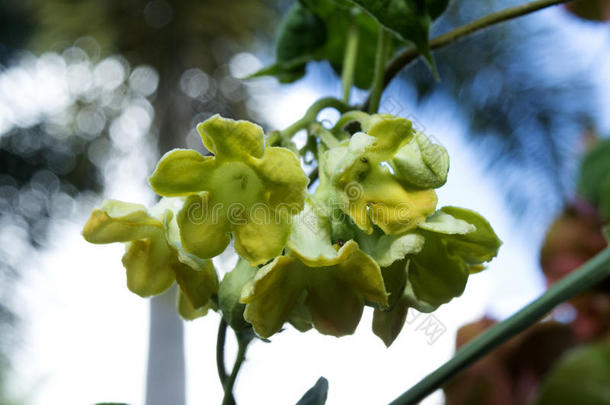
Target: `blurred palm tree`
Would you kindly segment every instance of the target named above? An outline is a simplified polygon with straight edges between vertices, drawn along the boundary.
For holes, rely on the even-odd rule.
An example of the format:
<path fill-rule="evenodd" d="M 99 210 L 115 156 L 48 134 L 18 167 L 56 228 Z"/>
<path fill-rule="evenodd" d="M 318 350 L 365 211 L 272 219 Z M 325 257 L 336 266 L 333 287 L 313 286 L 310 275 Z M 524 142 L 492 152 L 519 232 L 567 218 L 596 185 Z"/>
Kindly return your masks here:
<path fill-rule="evenodd" d="M 159 155 L 175 147 L 184 147 L 195 123 L 215 113 L 242 119 L 249 118 L 245 102 L 247 94 L 240 82 L 229 73 L 228 63 L 235 53 L 255 43 L 268 41 L 268 33 L 263 30 L 273 25 L 268 23 L 276 18 L 276 12 L 265 2 L 247 0 L 236 3 L 222 0 L 138 0 L 127 2 L 120 0 L 99 1 L 95 0 L 30 0 L 22 2 L 11 0 L 1 0 L 0 4 L 13 14 L 19 13 L 19 21 L 0 11 L 0 33 L 8 33 L 0 39 L 0 56 L 10 57 L 7 49 L 16 49 L 28 38 L 28 48 L 37 53 L 79 48 L 95 62 L 106 56 L 119 55 L 131 66 L 149 66 L 148 72 L 158 76 L 158 86 L 150 98 L 154 107 L 154 124 L 150 129 L 157 137 Z M 174 290 L 152 299 L 146 403 L 150 405 L 185 404 L 184 352 L 182 320 L 178 318 L 174 309 Z M 80 173 L 91 179 L 100 179 L 95 167 L 85 167 Z M 77 184 L 76 189 L 89 188 L 100 190 L 101 182 L 96 181 L 88 185 Z M 33 173 L 19 169 L 8 174 L 31 177 Z M 100 137 L 107 137 L 110 124 L 107 119 Z M 19 32 L 26 27 L 32 27 L 27 36 Z M 76 99 L 75 104 L 79 105 L 88 102 Z M 49 153 L 48 149 L 42 149 L 41 154 Z M 89 163 L 84 152 L 84 162 Z"/>

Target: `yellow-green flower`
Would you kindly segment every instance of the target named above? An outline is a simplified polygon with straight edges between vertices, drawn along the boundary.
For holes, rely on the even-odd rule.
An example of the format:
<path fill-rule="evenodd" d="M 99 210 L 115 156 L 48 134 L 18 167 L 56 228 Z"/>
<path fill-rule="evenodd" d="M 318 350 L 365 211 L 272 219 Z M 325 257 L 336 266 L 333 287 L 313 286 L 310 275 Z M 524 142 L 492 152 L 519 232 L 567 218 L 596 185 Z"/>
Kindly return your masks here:
<path fill-rule="evenodd" d="M 412 141 L 414 132 L 409 120 L 382 115 L 369 116 L 362 114 L 356 118 L 361 124 L 362 132 L 357 132 L 350 139 L 327 151 L 323 157 L 327 163 L 327 174 L 336 190 L 338 203 L 343 211 L 349 215 L 357 226 L 368 234 L 372 233 L 375 225 L 382 229 L 386 234 L 399 234 L 414 228 L 435 210 L 437 199 L 436 194 L 432 188 L 418 188 L 403 181 L 392 172 L 390 162 L 398 152 Z"/>
<path fill-rule="evenodd" d="M 248 121 L 235 121 L 215 115 L 197 126 L 204 144 L 214 155 L 205 157 L 193 150 L 173 150 L 162 157 L 150 179 L 151 187 L 159 194 L 165 196 L 187 196 L 187 201 L 177 217 L 182 244 L 187 251 L 203 258 L 210 258 L 222 253 L 229 243 L 232 233 L 236 251 L 252 265 L 262 264 L 281 253 L 290 232 L 290 217 L 302 209 L 308 179 L 301 167 L 297 157 L 288 149 L 276 147 L 264 148 L 262 128 Z"/>
<path fill-rule="evenodd" d="M 424 238 L 423 246 L 419 250 L 406 255 L 404 259 L 395 261 L 382 269 L 386 289 L 390 294 L 390 301 L 387 308 L 374 310 L 373 331 L 389 346 L 401 331 L 409 307 L 421 312 L 431 312 L 464 292 L 469 275 L 484 269 L 483 264 L 496 256 L 501 242 L 487 221 L 474 211 L 456 207 L 443 207 L 424 222 L 420 223 L 416 232 Z"/>
<path fill-rule="evenodd" d="M 353 333 L 361 317 L 365 300 L 383 306 L 387 305 L 387 296 L 379 266 L 374 260 L 360 249 L 355 241 L 351 240 L 342 246 L 330 244 L 330 224 L 327 217 L 316 215 L 311 205 L 307 204 L 304 211 L 295 217 L 294 230 L 288 242 L 289 254 L 277 258 L 257 271 L 253 280 L 243 288 L 241 300 L 246 304 L 244 318 L 251 323 L 256 333 L 263 337 L 268 337 L 277 332 L 286 321 L 290 321 L 300 329 L 307 329 L 308 319 L 321 333 L 339 336 Z"/>
<path fill-rule="evenodd" d="M 175 208 L 175 204 L 181 205 L 182 201 L 172 201 L 165 199 L 148 212 L 145 206 L 113 200 L 106 201 L 101 208 L 93 211 L 82 232 L 85 239 L 91 243 L 100 244 L 123 242 L 126 246 L 126 251 L 122 259 L 126 272 L 128 289 L 143 297 L 160 294 L 166 290 L 176 281 L 180 286 L 179 309 L 181 314 L 188 319 L 203 315 L 211 305 L 210 297 L 218 291 L 218 281 L 216 272 L 210 260 L 204 260 L 184 252 L 176 239 L 177 231 L 171 208 Z"/>

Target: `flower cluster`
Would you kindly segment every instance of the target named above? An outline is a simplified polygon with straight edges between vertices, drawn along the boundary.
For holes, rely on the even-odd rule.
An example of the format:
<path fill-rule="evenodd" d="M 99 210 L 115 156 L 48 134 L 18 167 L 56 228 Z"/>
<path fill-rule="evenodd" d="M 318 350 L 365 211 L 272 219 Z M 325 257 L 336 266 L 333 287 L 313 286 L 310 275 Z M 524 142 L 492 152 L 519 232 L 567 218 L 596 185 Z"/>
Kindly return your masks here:
<path fill-rule="evenodd" d="M 154 191 L 164 198 L 149 212 L 142 206 L 112 201 L 93 212 L 82 234 L 92 243 L 126 242 L 128 247 L 123 259 L 129 289 L 142 296 L 158 295 L 176 281 L 181 289 L 180 313 L 190 320 L 211 308 L 220 311 L 227 322 L 236 330 L 252 327 L 264 339 L 278 332 L 287 321 L 302 332 L 314 327 L 322 333 L 337 336 L 354 333 L 366 305 L 374 308 L 373 331 L 389 346 L 403 327 L 408 307 L 429 313 L 463 292 L 469 275 L 479 271 L 495 256 L 501 243 L 487 221 L 474 211 L 455 207 L 437 208 L 436 189 L 445 183 L 450 162 L 446 150 L 418 131 L 404 118 L 353 111 L 344 114 L 330 131 L 314 121 L 309 127 L 308 151 L 313 151 L 318 164 L 318 182 L 308 185 L 316 190 L 310 195 L 307 186 L 309 181 L 296 154 L 288 148 L 265 145 L 263 130 L 255 124 L 215 116 L 197 126 L 203 142 L 212 155 L 204 156 L 193 150 L 174 150 L 162 157 L 149 181 Z M 222 253 L 232 242 L 240 261 L 219 283 L 210 259 Z"/>

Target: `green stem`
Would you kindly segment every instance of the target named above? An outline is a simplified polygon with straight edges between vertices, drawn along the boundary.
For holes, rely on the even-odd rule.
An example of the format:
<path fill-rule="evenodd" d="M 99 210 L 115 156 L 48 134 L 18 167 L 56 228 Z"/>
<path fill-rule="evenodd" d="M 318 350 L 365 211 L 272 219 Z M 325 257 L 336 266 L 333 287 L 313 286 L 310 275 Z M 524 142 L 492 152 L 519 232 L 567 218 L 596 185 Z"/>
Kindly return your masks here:
<path fill-rule="evenodd" d="M 226 321 L 221 317 L 219 325 L 217 337 L 216 354 L 216 360 L 219 379 L 223 387 L 227 378 L 227 374 L 225 368 L 224 350 L 225 348 L 227 325 Z"/>
<path fill-rule="evenodd" d="M 303 117 L 282 131 L 274 131 L 265 143 L 269 146 L 272 146 L 278 144 L 284 139 L 290 139 L 299 131 L 306 128 L 317 119 L 317 115 L 325 108 L 334 108 L 341 113 L 347 112 L 350 108 L 347 104 L 340 100 L 330 97 L 320 99 L 310 106 Z"/>
<path fill-rule="evenodd" d="M 349 30 L 343 63 L 342 77 L 343 95 L 343 101 L 348 104 L 349 102 L 351 90 L 353 84 L 356 60 L 358 51 L 359 31 L 355 20 L 357 15 L 352 15 L 352 19 Z"/>
<path fill-rule="evenodd" d="M 340 142 L 336 139 L 334 135 L 320 124 L 316 123 L 311 125 L 310 129 L 311 133 L 319 139 L 324 143 L 326 147 L 331 148 L 337 147 Z"/>
<path fill-rule="evenodd" d="M 590 288 L 603 279 L 610 276 L 610 247 L 606 249 L 590 260 L 579 269 L 573 272 L 558 282 L 537 299 L 506 320 L 488 329 L 459 350 L 454 357 L 418 383 L 391 403 L 390 405 L 414 405 L 443 385 L 463 369 L 467 367 L 499 345 L 505 342 L 533 324 L 559 304 Z"/>
<path fill-rule="evenodd" d="M 235 403 L 233 395 L 233 389 L 237 376 L 245 358 L 246 353 L 248 345 L 250 340 L 240 339 L 238 335 L 238 351 L 236 359 L 231 374 L 225 382 L 224 387 L 224 397 L 221 405 L 231 405 Z"/>
<path fill-rule="evenodd" d="M 494 13 L 485 16 L 472 22 L 459 27 L 447 33 L 430 40 L 429 44 L 431 50 L 439 49 L 488 27 L 532 13 L 551 6 L 569 2 L 574 0 L 538 0 L 528 3 L 510 8 Z M 395 56 L 388 64 L 385 73 L 383 81 L 383 87 L 387 86 L 392 79 L 405 67 L 420 55 L 416 47 L 412 46 Z M 363 105 L 363 110 L 372 102 L 371 97 Z"/>
<path fill-rule="evenodd" d="M 388 56 L 389 46 L 391 39 L 391 34 L 379 24 L 378 44 L 377 42 L 376 57 L 374 71 L 373 83 L 370 92 L 369 113 L 376 113 L 378 110 L 382 92 L 384 87 L 384 76 L 386 61 Z"/>

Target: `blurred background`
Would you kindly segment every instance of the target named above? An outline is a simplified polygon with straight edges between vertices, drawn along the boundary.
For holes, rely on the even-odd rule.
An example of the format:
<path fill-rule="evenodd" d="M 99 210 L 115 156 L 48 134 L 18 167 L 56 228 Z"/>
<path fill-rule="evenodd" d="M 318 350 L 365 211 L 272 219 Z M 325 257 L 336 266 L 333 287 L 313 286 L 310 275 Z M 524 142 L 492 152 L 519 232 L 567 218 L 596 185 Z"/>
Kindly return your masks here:
<path fill-rule="evenodd" d="M 317 97 L 341 95 L 340 80 L 326 63 L 310 63 L 305 77 L 293 84 L 280 86 L 274 79 L 239 80 L 273 60 L 273 35 L 289 1 L 155 0 L 0 0 L 0 361 L 0 404 L 23 404 L 123 402 L 135 405 L 220 403 L 222 391 L 216 377 L 215 342 L 218 319 L 216 314 L 185 324 L 170 308 L 171 296 L 145 300 L 128 293 L 121 264 L 122 246 L 90 246 L 79 235 L 90 210 L 107 198 L 151 204 L 156 199 L 145 182 L 160 155 L 174 147 L 203 148 L 194 126 L 215 113 L 237 119 L 257 120 L 267 129 L 283 128 L 299 118 Z M 610 3 L 602 0 L 582 0 L 570 8 L 559 6 L 492 28 L 435 53 L 441 79 L 436 83 L 422 62 L 417 62 L 392 82 L 382 98 L 381 111 L 408 118 L 448 149 L 452 159 L 449 181 L 439 192 L 440 205 L 462 205 L 476 210 L 488 218 L 505 244 L 487 271 L 472 277 L 464 295 L 433 313 L 442 333 L 432 336 L 419 326 L 427 314 L 415 315 L 389 350 L 370 332 L 371 312 L 365 314 L 356 335 L 339 339 L 287 329 L 267 343 L 255 342 L 235 388 L 239 404 L 287 404 L 296 402 L 321 374 L 330 380 L 329 403 L 385 404 L 451 356 L 459 326 L 485 316 L 502 320 L 541 293 L 547 284 L 538 262 L 547 227 L 575 198 L 579 163 L 587 148 L 610 132 Z M 446 14 L 433 26 L 433 36 L 517 2 L 505 0 L 453 0 Z M 214 260 L 221 272 L 230 270 L 237 259 L 226 254 Z M 575 312 L 566 306 L 556 319 L 570 323 Z M 444 396 L 440 391 L 426 400 L 427 404 L 444 404 Z M 229 362 L 237 345 L 230 340 L 227 349 Z M 357 90 L 352 102 L 362 102 L 366 93 Z"/>

